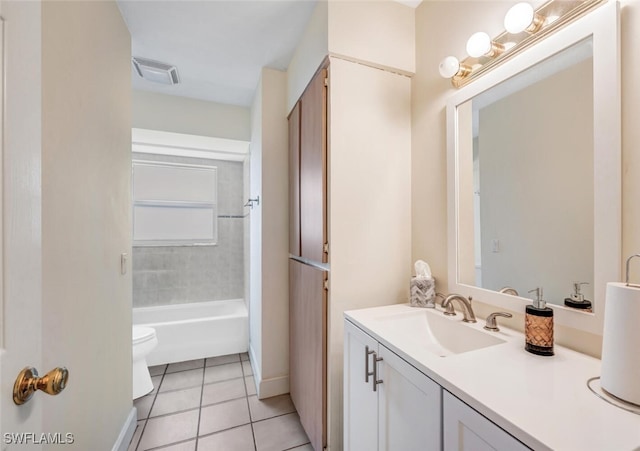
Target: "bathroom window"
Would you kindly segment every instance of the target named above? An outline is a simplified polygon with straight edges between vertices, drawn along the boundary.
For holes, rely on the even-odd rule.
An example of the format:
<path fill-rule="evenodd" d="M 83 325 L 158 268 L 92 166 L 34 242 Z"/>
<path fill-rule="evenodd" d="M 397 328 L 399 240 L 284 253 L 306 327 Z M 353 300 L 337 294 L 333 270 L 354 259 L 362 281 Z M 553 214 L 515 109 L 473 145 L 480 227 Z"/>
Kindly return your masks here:
<path fill-rule="evenodd" d="M 135 246 L 154 245 L 159 246 L 182 245 L 212 245 L 217 243 L 217 171 L 216 166 L 194 165 L 147 161 L 133 161 L 133 241 Z"/>

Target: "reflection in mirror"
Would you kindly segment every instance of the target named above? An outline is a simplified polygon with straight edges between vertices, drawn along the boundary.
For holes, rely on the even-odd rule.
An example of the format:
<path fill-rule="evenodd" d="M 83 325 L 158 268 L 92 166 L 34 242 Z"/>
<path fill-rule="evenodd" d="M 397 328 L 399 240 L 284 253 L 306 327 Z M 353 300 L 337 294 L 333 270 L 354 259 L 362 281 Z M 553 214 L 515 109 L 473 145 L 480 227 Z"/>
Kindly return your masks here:
<path fill-rule="evenodd" d="M 544 288 L 545 301 L 562 306 L 573 291 L 574 282 L 588 282 L 581 288 L 586 299 L 593 300 L 594 272 L 594 214 L 593 69 L 592 39 L 588 38 L 478 95 L 457 108 L 458 120 L 459 172 L 458 275 L 460 283 L 497 291 L 507 286 L 513 288 L 525 298 L 527 291 L 539 286 Z"/>

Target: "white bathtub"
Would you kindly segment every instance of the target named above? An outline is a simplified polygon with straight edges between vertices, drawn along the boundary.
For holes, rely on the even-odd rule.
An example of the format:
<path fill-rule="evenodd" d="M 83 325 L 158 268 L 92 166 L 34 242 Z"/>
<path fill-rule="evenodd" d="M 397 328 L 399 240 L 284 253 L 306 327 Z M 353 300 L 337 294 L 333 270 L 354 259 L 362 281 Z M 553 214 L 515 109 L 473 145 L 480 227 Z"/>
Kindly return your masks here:
<path fill-rule="evenodd" d="M 204 302 L 164 306 L 133 308 L 133 324 L 147 326 L 155 328 L 159 345 L 146 357 L 149 366 L 223 355 L 246 352 L 248 348 L 248 314 L 244 299 Z"/>

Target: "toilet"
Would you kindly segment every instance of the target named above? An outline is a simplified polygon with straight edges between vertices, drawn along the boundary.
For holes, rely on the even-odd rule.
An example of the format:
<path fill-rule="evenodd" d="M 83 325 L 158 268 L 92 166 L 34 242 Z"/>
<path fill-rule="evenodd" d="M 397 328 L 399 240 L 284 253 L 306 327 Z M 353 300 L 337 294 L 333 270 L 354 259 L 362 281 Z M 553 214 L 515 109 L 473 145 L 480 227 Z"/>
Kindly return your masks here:
<path fill-rule="evenodd" d="M 132 353 L 133 392 L 133 400 L 153 391 L 153 386 L 146 361 L 147 356 L 156 346 L 158 342 L 154 328 L 134 325 L 132 329 L 132 344 L 133 348 Z"/>

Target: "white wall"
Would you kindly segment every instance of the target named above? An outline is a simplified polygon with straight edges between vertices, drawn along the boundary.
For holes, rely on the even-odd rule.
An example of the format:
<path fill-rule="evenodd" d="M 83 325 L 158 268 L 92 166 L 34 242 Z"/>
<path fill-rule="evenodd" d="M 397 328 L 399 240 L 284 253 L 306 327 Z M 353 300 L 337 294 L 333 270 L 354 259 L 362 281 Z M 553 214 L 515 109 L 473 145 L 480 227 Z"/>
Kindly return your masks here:
<path fill-rule="evenodd" d="M 329 161 L 329 237 L 330 249 L 328 350 L 329 438 L 330 449 L 342 450 L 342 382 L 343 350 L 343 311 L 407 301 L 411 267 L 411 138 L 410 122 L 411 82 L 408 77 L 331 57 L 329 99 L 330 108 Z"/>
<path fill-rule="evenodd" d="M 24 408 L 15 406 L 10 395 L 17 374 L 26 366 L 41 368 L 43 317 L 40 313 L 42 305 L 41 216 L 41 130 L 42 110 L 41 87 L 41 3 L 35 2 L 1 1 L 0 6 L 4 24 L 4 69 L 2 149 L 2 225 L 2 274 L 0 279 L 2 287 L 0 328 L 1 356 L 0 379 L 3 396 L 0 400 L 0 431 L 5 432 L 39 432 L 42 424 L 42 405 L 46 400 L 36 395 Z"/>
<path fill-rule="evenodd" d="M 126 275 L 120 275 L 120 254 L 131 252 L 130 206 L 131 97 L 130 36 L 115 2 L 42 2 L 42 201 L 43 319 L 43 372 L 60 365 L 66 366 L 70 371 L 69 384 L 63 393 L 44 402 L 43 426 L 45 431 L 73 432 L 75 436 L 74 449 L 111 449 L 132 407 L 131 350 L 131 267 Z"/>
<path fill-rule="evenodd" d="M 262 228 L 262 203 L 249 211 L 249 313 L 249 348 L 250 358 L 254 371 L 254 379 L 261 373 L 262 362 L 263 334 L 262 329 L 262 255 L 263 251 Z M 260 81 L 257 88 L 251 111 L 251 138 L 249 164 L 249 197 L 254 198 L 262 193 L 262 136 L 263 132 L 262 121 L 263 102 L 262 97 L 262 81 Z"/>
<path fill-rule="evenodd" d="M 443 282 L 447 280 L 447 222 L 445 107 L 447 98 L 453 91 L 449 81 L 439 77 L 438 64 L 447 55 L 465 56 L 465 45 L 470 33 L 480 25 L 492 36 L 502 29 L 501 21 L 509 5 L 502 2 L 467 2 L 425 1 L 416 10 L 416 75 L 413 79 L 412 108 L 413 137 L 412 192 L 413 259 L 423 258 L 430 263 L 435 277 Z M 623 131 L 623 247 L 622 254 L 624 258 L 640 249 L 640 206 L 636 200 L 640 197 L 640 160 L 636 144 L 640 139 L 640 129 L 634 125 L 640 112 L 637 100 L 640 90 L 635 81 L 640 75 L 640 55 L 638 44 L 640 33 L 640 3 L 633 0 L 621 1 L 623 103 L 622 107 Z M 563 327 L 555 327 L 555 342 L 599 357 L 601 350 L 601 336 Z M 511 328 L 523 329 L 524 315 L 518 314 L 506 322 Z M 481 316 L 492 311 L 478 303 L 475 311 Z M 640 268 L 634 268 L 636 280 L 640 280 Z"/>
<path fill-rule="evenodd" d="M 250 238 L 251 256 L 250 339 L 256 383 L 259 399 L 289 392 L 288 315 L 288 245 L 288 125 L 286 117 L 286 102 L 287 82 L 286 73 L 264 68 L 252 110 L 252 128 L 254 132 L 251 147 L 251 197 L 260 196 L 260 205 L 250 212 L 251 234 Z"/>
<path fill-rule="evenodd" d="M 167 131 L 171 132 L 248 141 L 251 135 L 250 130 L 250 109 L 240 106 L 221 104 L 212 102 L 145 91 L 132 91 L 132 126 L 136 128 Z"/>

